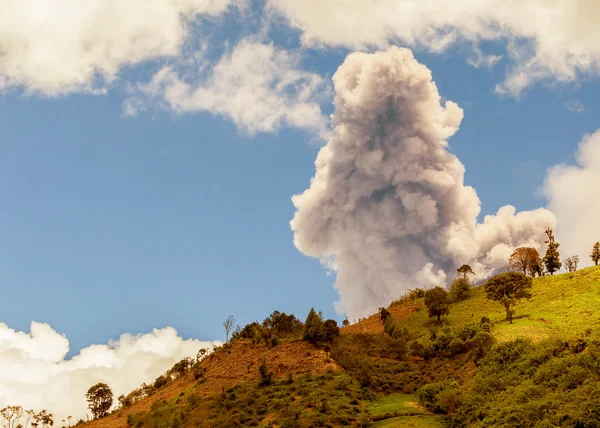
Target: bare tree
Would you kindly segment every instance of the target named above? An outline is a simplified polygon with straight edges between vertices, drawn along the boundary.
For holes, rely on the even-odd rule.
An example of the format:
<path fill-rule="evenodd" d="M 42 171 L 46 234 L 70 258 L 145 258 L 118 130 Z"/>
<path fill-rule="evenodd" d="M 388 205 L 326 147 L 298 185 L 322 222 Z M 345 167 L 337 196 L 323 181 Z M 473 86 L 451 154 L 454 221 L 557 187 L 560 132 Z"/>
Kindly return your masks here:
<path fill-rule="evenodd" d="M 574 272 L 577 270 L 577 266 L 579 261 L 579 257 L 577 255 L 570 257 L 568 257 L 565 261 L 565 266 L 568 272 Z"/>
<path fill-rule="evenodd" d="M 21 417 L 23 416 L 23 408 L 20 406 L 7 406 L 0 410 L 0 415 L 8 422 L 7 428 L 13 428 Z"/>
<path fill-rule="evenodd" d="M 229 335 L 236 321 L 236 320 L 233 315 L 229 315 L 225 321 L 224 320 L 223 324 L 226 334 L 226 343 L 228 343 L 229 337 Z"/>

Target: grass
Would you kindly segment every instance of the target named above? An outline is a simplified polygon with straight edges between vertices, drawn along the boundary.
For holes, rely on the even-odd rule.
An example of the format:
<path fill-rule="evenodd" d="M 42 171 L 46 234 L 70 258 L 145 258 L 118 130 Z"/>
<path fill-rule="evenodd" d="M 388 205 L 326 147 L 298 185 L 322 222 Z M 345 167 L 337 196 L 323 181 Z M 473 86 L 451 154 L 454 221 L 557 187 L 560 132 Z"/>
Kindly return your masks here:
<path fill-rule="evenodd" d="M 380 421 L 373 424 L 370 428 L 440 428 L 444 427 L 442 418 L 432 415 L 420 415 L 418 416 L 399 417 Z"/>
<path fill-rule="evenodd" d="M 369 410 L 375 423 L 371 427 L 443 427 L 442 418 L 433 415 L 417 404 L 418 400 L 416 396 L 411 394 L 390 394 L 388 395 L 381 395 L 369 405 Z"/>
<path fill-rule="evenodd" d="M 575 272 L 533 279 L 532 298 L 528 301 L 523 299 L 516 307 L 516 313 L 512 325 L 505 321 L 505 309 L 497 302 L 487 299 L 483 287 L 472 288 L 471 296 L 468 300 L 450 305 L 450 314 L 442 319 L 443 324 L 460 325 L 478 321 L 486 315 L 494 325 L 493 334 L 497 341 L 502 342 L 513 340 L 519 337 L 525 337 L 535 341 L 557 336 L 582 334 L 589 328 L 596 329 L 600 327 L 600 312 L 592 310 L 600 305 L 600 267 L 591 267 Z M 436 325 L 433 319 L 428 318 L 426 309 L 419 309 L 410 319 L 402 321 L 402 325 L 407 327 L 414 334 L 425 336 L 429 334 L 429 328 Z"/>
<path fill-rule="evenodd" d="M 379 398 L 370 404 L 369 410 L 373 416 L 376 416 L 395 412 L 402 413 L 410 413 L 414 415 L 426 414 L 417 404 L 418 400 L 414 395 L 408 394 L 391 394 L 378 397 Z"/>
<path fill-rule="evenodd" d="M 583 398 L 599 396 L 600 391 L 590 379 L 600 379 L 600 362 L 597 371 L 589 349 L 577 356 L 565 355 L 560 345 L 555 349 L 543 339 L 556 338 L 573 340 L 578 336 L 600 348 L 600 300 L 600 267 L 533 279 L 532 298 L 518 303 L 513 325 L 506 322 L 503 305 L 487 299 L 482 287 L 474 288 L 468 300 L 450 305 L 450 314 L 442 318 L 441 326 L 428 316 L 422 301 L 397 305 L 390 309 L 398 325 L 409 330 L 406 336 L 392 338 L 385 334 L 378 314 L 342 330 L 342 335 L 336 344 L 319 349 L 300 341 L 283 341 L 273 349 L 239 340 L 217 352 L 202 363 L 207 372 L 203 383 L 184 379 L 159 391 L 152 397 L 93 425 L 105 428 L 123 428 L 128 413 L 129 427 L 231 427 L 242 426 L 294 428 L 312 427 L 367 426 L 369 418 L 374 421 L 371 427 L 441 427 L 458 416 L 475 417 L 483 409 L 494 424 L 473 426 L 515 426 L 512 419 L 501 425 L 493 425 L 503 421 L 505 404 L 511 402 L 513 414 L 528 417 L 533 401 L 529 397 L 538 390 L 527 383 L 549 378 L 544 387 L 544 395 L 552 395 L 553 406 L 573 418 L 580 417 L 579 404 L 586 402 L 596 410 L 596 401 Z M 498 343 L 485 359 L 477 362 L 470 353 L 443 354 L 439 349 L 433 356 L 412 353 L 414 343 L 422 342 L 431 347 L 443 335 L 442 324 L 454 327 L 446 331 L 459 331 L 461 326 L 479 322 L 483 316 L 490 318 L 493 325 L 491 332 Z M 444 382 L 454 386 L 435 397 L 445 403 L 454 400 L 446 418 L 435 415 L 417 405 L 417 394 L 424 385 Z M 540 366 L 537 373 L 501 364 L 489 356 L 521 336 L 531 341 L 518 363 L 530 368 L 529 358 Z M 258 387 L 258 366 L 263 359 L 275 375 L 275 383 L 262 387 Z M 578 404 L 569 409 L 569 394 L 578 394 Z M 437 331 L 437 338 L 430 339 L 432 327 Z M 563 424 L 561 414 L 556 413 L 557 423 Z M 424 402 L 431 411 L 440 411 Z M 537 400 L 545 407 L 545 398 Z M 505 396 L 495 399 L 504 390 Z M 286 379 L 291 372 L 293 379 Z M 521 396 L 528 398 L 521 403 Z"/>

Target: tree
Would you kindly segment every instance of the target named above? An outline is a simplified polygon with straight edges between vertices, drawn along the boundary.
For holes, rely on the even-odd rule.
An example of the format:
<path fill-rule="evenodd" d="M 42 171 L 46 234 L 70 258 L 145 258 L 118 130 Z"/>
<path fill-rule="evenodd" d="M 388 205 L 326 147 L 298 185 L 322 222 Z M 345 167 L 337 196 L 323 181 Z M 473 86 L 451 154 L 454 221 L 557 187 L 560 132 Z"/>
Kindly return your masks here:
<path fill-rule="evenodd" d="M 545 241 L 548 245 L 543 261 L 547 271 L 552 275 L 556 271 L 560 270 L 562 264 L 560 260 L 560 255 L 558 249 L 560 244 L 556 242 L 552 229 L 548 228 L 545 232 L 547 236 L 547 240 Z"/>
<path fill-rule="evenodd" d="M 577 269 L 579 258 L 576 254 L 575 256 L 572 256 L 565 259 L 565 267 L 568 272 L 575 272 Z"/>
<path fill-rule="evenodd" d="M 303 330 L 303 323 L 293 315 L 288 315 L 285 313 L 281 313 L 278 311 L 274 311 L 269 317 L 264 320 L 262 326 L 265 328 L 272 330 L 273 334 L 278 337 L 283 337 L 300 335 Z"/>
<path fill-rule="evenodd" d="M 226 343 L 228 343 L 230 331 L 232 330 L 236 321 L 233 315 L 229 315 L 225 321 L 224 320 L 223 324 L 226 334 Z"/>
<path fill-rule="evenodd" d="M 324 322 L 324 341 L 329 342 L 334 342 L 340 335 L 340 330 L 336 320 L 329 319 Z"/>
<path fill-rule="evenodd" d="M 386 308 L 382 307 L 379 310 L 381 322 L 382 321 L 384 325 L 387 319 L 387 318 L 391 316 L 391 314 Z"/>
<path fill-rule="evenodd" d="M 456 302 L 468 299 L 471 289 L 471 285 L 469 281 L 464 277 L 456 277 L 452 282 L 450 286 L 449 295 L 450 300 Z"/>
<path fill-rule="evenodd" d="M 439 322 L 442 315 L 447 315 L 449 312 L 449 307 L 448 294 L 446 290 L 441 287 L 436 287 L 426 291 L 424 301 L 425 304 L 428 309 L 429 317 L 437 317 L 437 321 Z"/>
<path fill-rule="evenodd" d="M 525 275 L 529 273 L 533 276 L 536 269 L 536 265 L 540 263 L 540 256 L 536 248 L 529 247 L 517 247 L 513 252 L 509 258 L 509 265 L 513 270 L 520 271 Z"/>
<path fill-rule="evenodd" d="M 13 428 L 18 421 L 23 415 L 24 409 L 20 406 L 7 406 L 0 410 L 0 414 L 7 422 L 7 428 Z"/>
<path fill-rule="evenodd" d="M 472 269 L 469 265 L 465 264 L 464 264 L 459 268 L 457 270 L 458 274 L 464 279 L 468 279 L 469 274 L 470 275 L 474 276 L 475 275 Z"/>
<path fill-rule="evenodd" d="M 324 339 L 325 333 L 325 328 L 322 316 L 315 311 L 312 307 L 309 313 L 305 322 L 304 339 L 314 344 L 318 343 L 320 341 Z"/>
<path fill-rule="evenodd" d="M 593 247 L 592 253 L 591 253 L 590 257 L 597 267 L 600 260 L 600 242 L 596 242 Z"/>
<path fill-rule="evenodd" d="M 345 318 L 342 322 L 342 326 L 344 327 L 348 327 L 350 324 L 349 320 L 347 319 L 349 318 Z"/>
<path fill-rule="evenodd" d="M 113 403 L 113 395 L 112 391 L 108 385 L 104 383 L 98 383 L 90 388 L 86 394 L 87 402 L 88 400 L 88 407 L 92 413 L 94 419 L 96 419 L 107 415 Z"/>
<path fill-rule="evenodd" d="M 33 416 L 34 422 L 32 422 L 32 426 L 38 427 L 41 423 L 42 428 L 51 427 L 54 425 L 53 415 L 45 410 L 43 410 Z"/>
<path fill-rule="evenodd" d="M 507 320 L 512 324 L 514 312 L 514 307 L 519 299 L 526 298 L 531 298 L 532 279 L 521 273 L 515 272 L 507 272 L 498 275 L 488 280 L 484 286 L 485 291 L 488 299 L 494 300 L 499 302 L 505 307 Z"/>

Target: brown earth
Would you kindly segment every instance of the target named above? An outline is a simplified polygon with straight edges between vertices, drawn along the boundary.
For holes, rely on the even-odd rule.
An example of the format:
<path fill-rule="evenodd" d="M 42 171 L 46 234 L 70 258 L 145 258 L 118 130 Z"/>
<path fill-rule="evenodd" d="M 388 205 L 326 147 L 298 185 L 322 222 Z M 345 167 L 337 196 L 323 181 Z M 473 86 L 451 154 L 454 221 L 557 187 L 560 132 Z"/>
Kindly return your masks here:
<path fill-rule="evenodd" d="M 343 328 L 340 330 L 341 334 L 357 334 L 361 333 L 380 334 L 384 334 L 383 325 L 379 313 L 378 313 L 355 323 Z M 420 308 L 424 307 L 423 301 L 411 303 L 404 303 L 387 308 L 395 320 L 406 320 Z"/>
<path fill-rule="evenodd" d="M 205 376 L 206 382 L 199 384 L 194 393 L 203 396 L 209 396 L 220 392 L 236 384 L 259 379 L 258 369 L 263 359 L 276 378 L 283 378 L 289 375 L 296 376 L 307 374 L 321 374 L 331 371 L 341 371 L 342 369 L 325 351 L 318 349 L 306 342 L 300 341 L 283 342 L 270 350 L 264 344 L 254 345 L 248 340 L 236 340 L 211 354 L 201 362 L 201 366 L 206 369 Z M 192 376 L 188 374 L 171 382 L 151 396 L 146 398 L 123 410 L 118 411 L 104 418 L 90 422 L 84 426 L 91 428 L 127 428 L 127 415 L 130 414 L 149 411 L 155 402 L 172 398 L 177 396 L 197 383 Z"/>

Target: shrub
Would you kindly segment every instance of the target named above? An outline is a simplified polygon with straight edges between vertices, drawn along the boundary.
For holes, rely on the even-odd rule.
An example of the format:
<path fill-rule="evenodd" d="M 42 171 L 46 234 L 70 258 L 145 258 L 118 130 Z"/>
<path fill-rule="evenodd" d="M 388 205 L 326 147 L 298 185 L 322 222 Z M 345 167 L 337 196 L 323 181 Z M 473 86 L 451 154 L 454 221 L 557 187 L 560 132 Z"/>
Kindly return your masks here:
<path fill-rule="evenodd" d="M 458 277 L 451 282 L 449 293 L 449 297 L 451 301 L 456 302 L 462 301 L 468 299 L 470 295 L 471 289 L 471 284 L 467 279 L 462 277 Z"/>
<path fill-rule="evenodd" d="M 259 386 L 262 387 L 270 385 L 273 383 L 273 379 L 274 375 L 268 368 L 265 362 L 263 361 L 259 367 L 259 373 L 260 377 Z"/>

